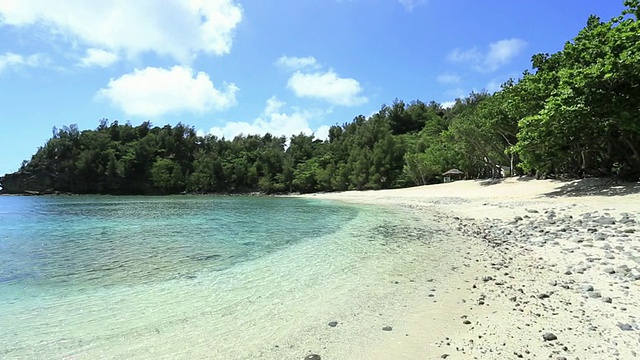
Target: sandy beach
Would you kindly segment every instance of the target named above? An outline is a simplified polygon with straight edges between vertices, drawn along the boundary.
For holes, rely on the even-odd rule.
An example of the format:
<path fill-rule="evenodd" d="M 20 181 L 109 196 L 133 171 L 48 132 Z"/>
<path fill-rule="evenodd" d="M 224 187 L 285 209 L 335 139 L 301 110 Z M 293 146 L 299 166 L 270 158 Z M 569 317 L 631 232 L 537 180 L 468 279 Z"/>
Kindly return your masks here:
<path fill-rule="evenodd" d="M 399 284 L 396 309 L 402 309 L 402 317 L 391 330 L 378 329 L 379 333 L 363 346 L 341 347 L 339 354 L 329 349 L 315 358 L 310 354 L 309 359 L 329 359 L 339 355 L 343 359 L 631 359 L 640 353 L 640 314 L 640 184 L 615 185 L 596 179 L 566 182 L 525 178 L 512 178 L 501 181 L 466 181 L 394 190 L 314 194 L 307 197 L 402 208 L 412 215 L 436 220 L 451 252 L 442 255 L 437 275 Z"/>

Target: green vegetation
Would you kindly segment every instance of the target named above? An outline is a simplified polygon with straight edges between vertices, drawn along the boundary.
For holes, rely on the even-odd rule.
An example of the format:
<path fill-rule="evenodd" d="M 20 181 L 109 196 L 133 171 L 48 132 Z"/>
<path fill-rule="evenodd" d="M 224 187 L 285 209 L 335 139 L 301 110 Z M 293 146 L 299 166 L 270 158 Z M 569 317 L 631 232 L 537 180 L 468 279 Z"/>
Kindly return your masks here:
<path fill-rule="evenodd" d="M 416 101 L 409 104 L 397 99 L 370 117 L 358 116 L 349 123 L 331 127 L 328 140 L 324 141 L 302 134 L 289 138 L 271 136 L 238 136 L 231 140 L 197 136 L 193 128 L 183 125 L 156 127 L 147 122 L 136 127 L 103 120 L 96 130 L 79 131 L 76 126 L 54 129 L 53 137 L 21 168 L 21 172 L 40 172 L 49 176 L 55 190 L 79 193 L 127 193 L 232 192 L 262 191 L 266 193 L 377 189 L 425 184 L 438 181 L 438 176 L 450 168 L 459 168 L 471 178 L 500 176 L 501 168 L 509 168 L 511 174 L 576 177 L 611 176 L 636 180 L 640 177 L 640 49 L 639 0 L 625 1 L 626 10 L 619 16 L 605 23 L 595 16 L 590 17 L 585 28 L 557 54 L 536 54 L 532 58 L 532 71 L 525 71 L 521 79 L 507 81 L 496 94 L 473 93 L 446 109 L 437 103 Z"/>

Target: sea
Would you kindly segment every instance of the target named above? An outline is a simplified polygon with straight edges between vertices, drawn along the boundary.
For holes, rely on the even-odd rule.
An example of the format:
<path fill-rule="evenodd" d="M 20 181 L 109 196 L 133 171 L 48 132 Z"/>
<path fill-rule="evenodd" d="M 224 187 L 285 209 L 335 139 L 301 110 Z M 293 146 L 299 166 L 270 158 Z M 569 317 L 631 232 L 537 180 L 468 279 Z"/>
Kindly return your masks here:
<path fill-rule="evenodd" d="M 182 196 L 0 196 L 0 359 L 301 359 L 309 353 L 331 352 L 330 348 L 363 346 L 376 339 L 361 335 L 358 326 L 380 326 L 385 310 L 397 302 L 398 282 L 407 283 L 428 275 L 438 258 L 431 250 L 435 230 L 422 222 L 420 215 L 397 208 L 349 204 L 309 198 L 245 196 Z M 349 327 L 353 328 L 340 339 L 331 331 Z M 334 329 L 326 324 L 333 321 L 340 324 Z"/>

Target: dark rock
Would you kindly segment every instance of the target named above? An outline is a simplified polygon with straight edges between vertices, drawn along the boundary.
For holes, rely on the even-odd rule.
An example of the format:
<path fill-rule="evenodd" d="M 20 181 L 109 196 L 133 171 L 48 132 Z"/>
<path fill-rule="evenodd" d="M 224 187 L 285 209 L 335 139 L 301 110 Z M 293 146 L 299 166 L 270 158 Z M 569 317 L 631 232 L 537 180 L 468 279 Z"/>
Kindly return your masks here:
<path fill-rule="evenodd" d="M 463 322 L 463 324 L 467 325 L 471 324 L 471 321 L 467 319 L 466 318 Z"/>
<path fill-rule="evenodd" d="M 385 326 L 381 329 L 384 331 L 392 331 L 393 328 L 390 326 Z"/>
<path fill-rule="evenodd" d="M 445 354 L 447 353 L 443 354 L 440 356 L 440 358 L 445 359 L 449 357 L 449 354 Z"/>
<path fill-rule="evenodd" d="M 626 331 L 630 331 L 634 330 L 633 326 L 629 324 L 618 323 L 617 325 L 621 330 Z"/>
<path fill-rule="evenodd" d="M 321 360 L 321 359 L 320 355 L 315 354 L 312 354 L 308 355 L 303 359 L 308 360 Z"/>
<path fill-rule="evenodd" d="M 622 273 L 627 273 L 631 271 L 631 269 L 626 265 L 622 265 L 618 266 L 616 271 Z"/>
<path fill-rule="evenodd" d="M 594 289 L 592 285 L 590 285 L 586 284 L 588 285 L 583 285 L 582 288 L 583 291 L 588 292 L 593 291 Z"/>
<path fill-rule="evenodd" d="M 555 334 L 548 332 L 544 334 L 543 335 L 543 339 L 546 341 L 550 341 L 557 340 L 557 336 Z"/>
<path fill-rule="evenodd" d="M 596 291 L 592 291 L 588 293 L 590 298 L 600 298 L 602 297 L 600 292 Z"/>
<path fill-rule="evenodd" d="M 594 236 L 594 240 L 599 241 L 603 241 L 607 239 L 608 235 L 606 234 L 600 233 L 596 233 Z"/>
<path fill-rule="evenodd" d="M 338 324 L 338 322 L 334 321 L 332 321 L 328 323 L 328 326 L 332 327 L 336 327 Z"/>
<path fill-rule="evenodd" d="M 599 218 L 594 220 L 594 222 L 595 222 L 602 225 L 613 225 L 617 222 L 611 217 L 608 217 L 602 216 Z"/>

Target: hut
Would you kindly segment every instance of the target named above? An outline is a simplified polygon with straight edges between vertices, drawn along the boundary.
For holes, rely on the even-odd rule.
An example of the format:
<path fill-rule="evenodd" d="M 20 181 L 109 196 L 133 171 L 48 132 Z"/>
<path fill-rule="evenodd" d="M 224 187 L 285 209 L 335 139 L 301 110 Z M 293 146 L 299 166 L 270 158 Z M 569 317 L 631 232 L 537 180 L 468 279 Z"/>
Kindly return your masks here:
<path fill-rule="evenodd" d="M 457 169 L 451 169 L 446 172 L 442 174 L 444 178 L 443 179 L 444 183 L 451 182 L 457 180 L 459 180 L 463 178 L 465 174 L 461 171 Z"/>

